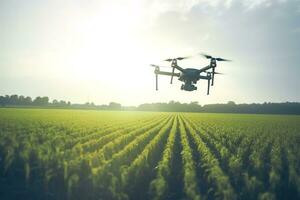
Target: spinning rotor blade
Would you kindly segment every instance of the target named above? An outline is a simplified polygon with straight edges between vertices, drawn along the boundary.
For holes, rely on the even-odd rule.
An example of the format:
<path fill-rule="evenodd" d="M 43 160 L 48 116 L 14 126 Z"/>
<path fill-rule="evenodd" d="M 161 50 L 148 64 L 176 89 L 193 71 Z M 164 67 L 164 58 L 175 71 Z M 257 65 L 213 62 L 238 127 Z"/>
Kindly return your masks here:
<path fill-rule="evenodd" d="M 189 57 L 178 57 L 175 59 L 179 60 L 183 60 L 184 59 L 191 58 Z"/>
<path fill-rule="evenodd" d="M 212 73 L 212 77 L 211 86 L 215 85 L 214 84 L 214 76 L 215 74 L 220 75 L 225 75 L 223 73 L 215 72 L 215 68 L 213 68 Z"/>
<path fill-rule="evenodd" d="M 220 58 L 216 58 L 217 61 L 220 61 L 231 62 L 231 60 Z"/>
<path fill-rule="evenodd" d="M 215 59 L 217 61 L 225 61 L 229 62 L 232 61 L 227 59 L 221 58 L 215 58 L 207 54 L 199 54 L 201 55 L 207 59 Z"/>
<path fill-rule="evenodd" d="M 203 54 L 199 54 L 208 59 L 214 58 L 212 56 L 205 54 L 201 53 Z"/>
<path fill-rule="evenodd" d="M 186 59 L 191 57 L 189 56 L 185 56 L 187 57 L 179 57 L 171 59 L 172 58 L 165 59 L 164 61 L 170 62 L 174 60 L 181 60 Z"/>
<path fill-rule="evenodd" d="M 159 66 L 154 64 L 150 64 L 151 67 L 160 68 L 169 68 L 171 67 L 163 66 Z"/>

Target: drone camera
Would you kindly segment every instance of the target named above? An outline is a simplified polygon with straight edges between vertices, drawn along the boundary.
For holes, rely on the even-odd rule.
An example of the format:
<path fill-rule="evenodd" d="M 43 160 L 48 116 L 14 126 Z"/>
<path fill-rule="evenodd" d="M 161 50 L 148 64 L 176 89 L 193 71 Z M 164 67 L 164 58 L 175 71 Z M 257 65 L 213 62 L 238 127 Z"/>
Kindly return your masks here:
<path fill-rule="evenodd" d="M 197 89 L 197 87 L 191 84 L 182 84 L 181 86 L 181 90 L 190 91 L 198 90 Z"/>

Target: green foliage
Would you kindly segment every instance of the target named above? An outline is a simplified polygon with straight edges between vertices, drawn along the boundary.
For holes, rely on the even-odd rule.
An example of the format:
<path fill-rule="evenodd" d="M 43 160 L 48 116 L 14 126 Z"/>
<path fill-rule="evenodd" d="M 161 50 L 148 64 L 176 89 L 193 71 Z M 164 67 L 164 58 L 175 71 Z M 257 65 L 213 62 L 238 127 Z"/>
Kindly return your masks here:
<path fill-rule="evenodd" d="M 0 109 L 0 199 L 20 199 L 21 194 L 23 199 L 183 199 L 300 199 L 300 117 L 296 116 L 217 114 L 168 113 L 99 111 L 86 111 L 31 109 Z"/>
<path fill-rule="evenodd" d="M 174 149 L 175 140 L 178 123 L 177 117 L 176 115 L 176 119 L 175 119 L 167 141 L 167 143 L 163 152 L 162 158 L 156 167 L 157 171 L 156 177 L 155 179 L 151 181 L 150 188 L 150 193 L 153 199 L 159 200 L 160 199 L 166 199 L 168 194 L 168 181 L 169 177 L 171 174 L 171 162 L 174 157 L 173 153 Z"/>

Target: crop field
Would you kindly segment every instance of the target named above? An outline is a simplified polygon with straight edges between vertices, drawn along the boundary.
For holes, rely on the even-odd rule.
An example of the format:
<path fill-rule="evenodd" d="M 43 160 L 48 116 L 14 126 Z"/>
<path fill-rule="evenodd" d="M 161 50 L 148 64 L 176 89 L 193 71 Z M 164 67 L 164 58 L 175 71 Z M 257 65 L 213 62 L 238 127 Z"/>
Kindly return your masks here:
<path fill-rule="evenodd" d="M 187 113 L 133 112 L 65 110 L 43 109 L 8 109 L 0 109 L 0 199 L 132 199 L 136 200 L 153 199 L 196 199 L 300 199 L 300 116 L 274 115 L 205 114 Z"/>

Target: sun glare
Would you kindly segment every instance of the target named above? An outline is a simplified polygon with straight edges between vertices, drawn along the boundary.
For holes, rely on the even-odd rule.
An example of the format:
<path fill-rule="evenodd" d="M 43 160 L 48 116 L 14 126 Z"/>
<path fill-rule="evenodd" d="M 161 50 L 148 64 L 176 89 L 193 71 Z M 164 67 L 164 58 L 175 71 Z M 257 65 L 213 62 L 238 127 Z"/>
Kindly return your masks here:
<path fill-rule="evenodd" d="M 77 43 L 77 49 L 71 50 L 72 54 L 70 56 L 70 64 L 74 71 L 75 75 L 81 79 L 90 80 L 101 80 L 102 84 L 113 79 L 122 84 L 122 86 L 131 85 L 135 82 L 135 72 L 136 70 L 140 72 L 140 63 L 145 62 L 145 55 L 142 48 L 139 43 L 138 27 L 139 19 L 139 12 L 135 12 L 136 9 L 120 4 L 111 3 L 99 8 L 97 12 L 87 14 L 76 26 L 76 31 L 79 35 Z M 144 73 L 149 70 L 144 67 Z"/>

